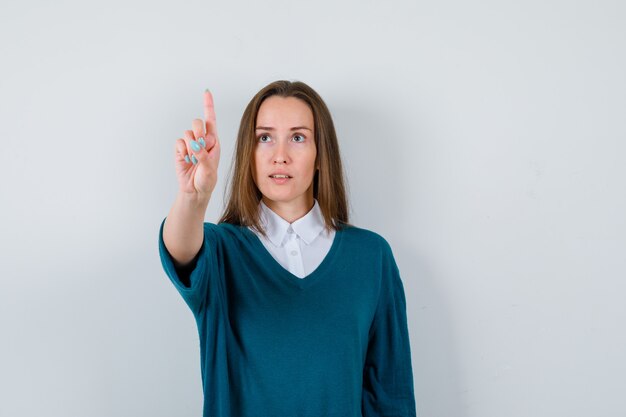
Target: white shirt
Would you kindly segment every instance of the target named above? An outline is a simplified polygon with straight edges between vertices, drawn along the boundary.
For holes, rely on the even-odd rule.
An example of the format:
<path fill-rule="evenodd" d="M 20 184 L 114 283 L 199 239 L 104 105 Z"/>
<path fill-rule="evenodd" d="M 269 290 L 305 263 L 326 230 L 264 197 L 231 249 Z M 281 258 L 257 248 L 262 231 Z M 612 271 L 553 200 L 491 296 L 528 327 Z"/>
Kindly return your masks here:
<path fill-rule="evenodd" d="M 324 227 L 325 223 L 318 202 L 314 198 L 314 206 L 307 214 L 291 224 L 274 212 L 261 200 L 259 206 L 261 223 L 265 229 L 268 236 L 268 239 L 249 226 L 249 229 L 255 233 L 275 260 L 291 273 L 300 278 L 305 278 L 319 266 L 329 251 L 335 235 L 335 229 L 327 233 Z"/>

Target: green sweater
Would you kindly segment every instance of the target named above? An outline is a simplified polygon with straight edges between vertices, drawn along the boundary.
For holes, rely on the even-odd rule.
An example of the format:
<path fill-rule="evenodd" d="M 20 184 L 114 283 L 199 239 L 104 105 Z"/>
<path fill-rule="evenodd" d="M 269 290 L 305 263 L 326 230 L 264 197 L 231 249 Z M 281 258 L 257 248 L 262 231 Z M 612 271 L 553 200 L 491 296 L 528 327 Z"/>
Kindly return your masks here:
<path fill-rule="evenodd" d="M 159 235 L 159 251 L 163 269 L 194 315 L 199 333 L 201 370 L 204 396 L 203 417 L 359 417 L 364 416 L 407 417 L 416 415 L 410 347 L 403 285 L 390 246 L 384 238 L 372 231 L 347 225 L 337 231 L 330 250 L 320 265 L 304 279 L 293 275 L 276 261 L 253 232 L 246 227 L 223 223 L 204 223 L 204 239 L 200 252 L 187 271 L 177 270 L 163 242 L 163 219 Z"/>

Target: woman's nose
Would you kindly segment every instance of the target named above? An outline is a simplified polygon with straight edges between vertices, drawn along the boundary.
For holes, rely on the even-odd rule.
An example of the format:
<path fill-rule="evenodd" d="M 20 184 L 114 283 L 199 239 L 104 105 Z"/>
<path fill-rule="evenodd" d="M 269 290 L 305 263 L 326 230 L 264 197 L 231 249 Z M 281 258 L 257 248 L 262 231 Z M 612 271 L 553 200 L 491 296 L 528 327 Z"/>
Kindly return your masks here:
<path fill-rule="evenodd" d="M 279 141 L 276 145 L 275 149 L 275 153 L 273 157 L 273 162 L 276 163 L 285 163 L 287 162 L 286 147 L 283 143 Z"/>

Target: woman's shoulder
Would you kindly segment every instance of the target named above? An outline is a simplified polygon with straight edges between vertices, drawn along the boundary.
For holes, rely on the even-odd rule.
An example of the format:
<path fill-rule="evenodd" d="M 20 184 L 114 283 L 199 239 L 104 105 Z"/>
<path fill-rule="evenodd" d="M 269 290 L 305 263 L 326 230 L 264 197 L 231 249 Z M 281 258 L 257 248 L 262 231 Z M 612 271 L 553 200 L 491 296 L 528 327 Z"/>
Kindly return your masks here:
<path fill-rule="evenodd" d="M 225 244 L 234 244 L 239 245 L 244 242 L 249 243 L 253 242 L 256 237 L 253 231 L 248 226 L 226 222 L 213 223 L 211 222 L 204 222 L 205 231 L 211 234 L 218 240 Z"/>
<path fill-rule="evenodd" d="M 351 244 L 366 247 L 373 247 L 377 249 L 387 250 L 391 250 L 389 243 L 381 234 L 373 230 L 353 225 L 347 225 L 343 224 L 341 230 L 344 236 Z"/>
<path fill-rule="evenodd" d="M 231 237 L 240 235 L 245 226 L 224 222 L 215 223 L 211 222 L 204 222 L 204 228 L 214 233 L 223 237 Z"/>

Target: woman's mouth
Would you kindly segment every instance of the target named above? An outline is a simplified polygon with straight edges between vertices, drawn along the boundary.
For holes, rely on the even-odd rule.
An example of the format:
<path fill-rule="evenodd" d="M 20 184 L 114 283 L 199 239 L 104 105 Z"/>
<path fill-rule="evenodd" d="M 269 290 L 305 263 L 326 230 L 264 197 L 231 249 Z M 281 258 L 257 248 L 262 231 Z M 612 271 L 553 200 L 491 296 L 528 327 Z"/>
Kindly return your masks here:
<path fill-rule="evenodd" d="M 273 181 L 274 183 L 279 184 L 283 184 L 287 182 L 288 180 L 292 178 L 291 176 L 284 174 L 274 174 L 269 176 Z"/>

